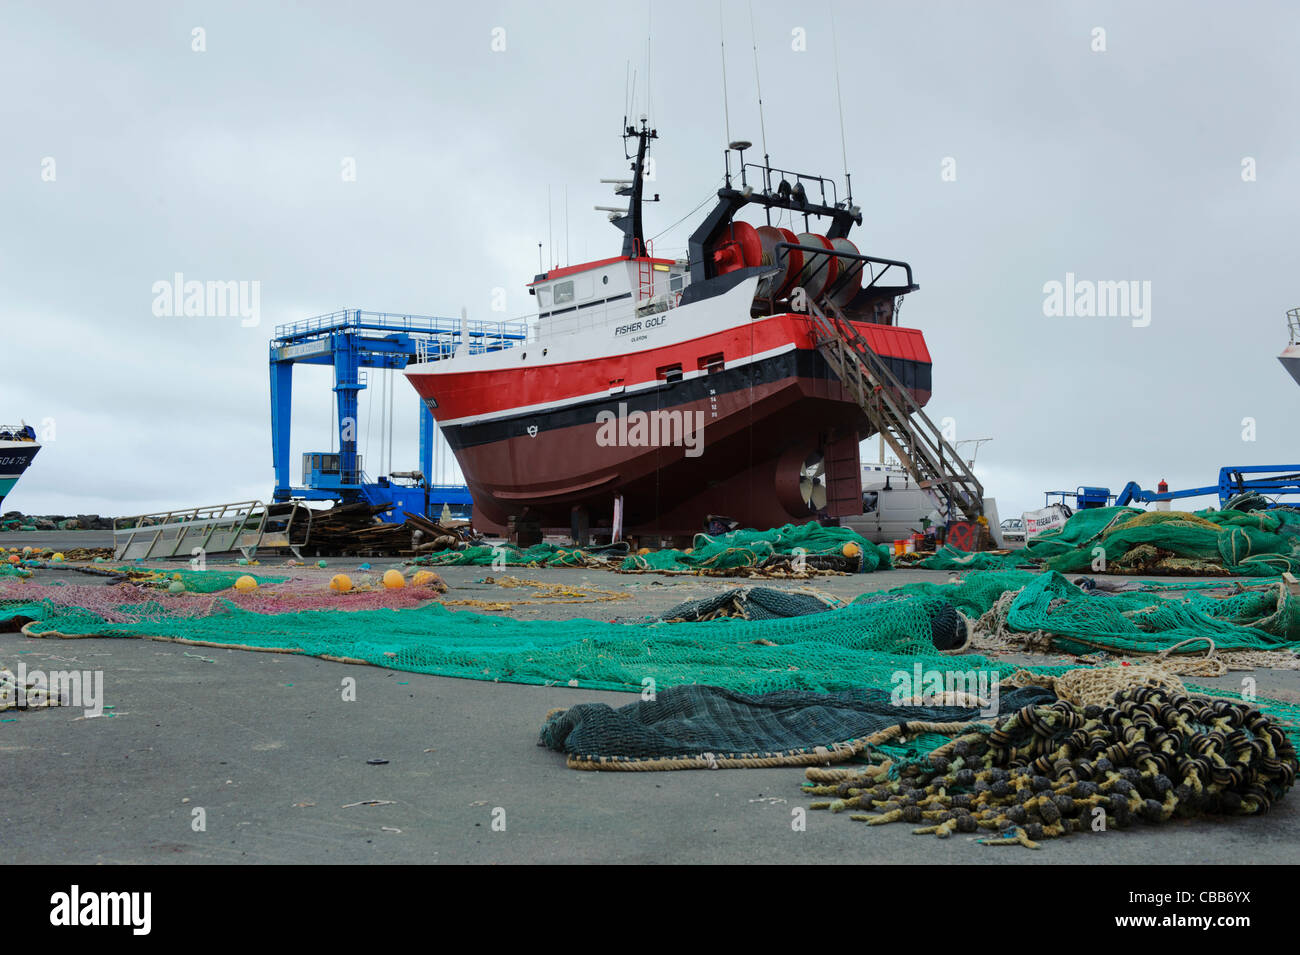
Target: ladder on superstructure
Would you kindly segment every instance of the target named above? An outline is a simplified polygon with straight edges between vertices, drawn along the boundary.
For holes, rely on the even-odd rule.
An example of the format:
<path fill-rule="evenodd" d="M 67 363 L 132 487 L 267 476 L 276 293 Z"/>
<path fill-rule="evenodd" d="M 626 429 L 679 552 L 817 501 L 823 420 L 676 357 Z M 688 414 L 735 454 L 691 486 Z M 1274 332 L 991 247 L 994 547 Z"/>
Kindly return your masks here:
<path fill-rule="evenodd" d="M 919 486 L 937 496 L 945 506 L 949 521 L 959 515 L 973 521 L 983 515 L 983 487 L 971 470 L 910 393 L 847 318 L 827 298 L 822 301 L 823 308 L 809 298 L 808 305 L 813 322 L 816 344 L 823 357 Z"/>
<path fill-rule="evenodd" d="M 638 304 L 649 300 L 653 294 L 654 278 L 652 256 L 654 252 L 643 249 L 637 260 L 638 272 Z"/>

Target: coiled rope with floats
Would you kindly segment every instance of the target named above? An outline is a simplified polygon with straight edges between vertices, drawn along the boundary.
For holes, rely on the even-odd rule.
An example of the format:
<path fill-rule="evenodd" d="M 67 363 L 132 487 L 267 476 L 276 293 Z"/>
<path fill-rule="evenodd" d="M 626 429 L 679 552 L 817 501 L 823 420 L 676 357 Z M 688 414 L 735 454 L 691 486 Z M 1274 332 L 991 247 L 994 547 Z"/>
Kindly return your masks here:
<path fill-rule="evenodd" d="M 1294 784 L 1298 767 L 1295 749 L 1280 727 L 1251 705 L 1227 700 L 1187 696 L 1162 687 L 1140 686 L 1116 692 L 1113 704 L 1080 706 L 1064 701 L 1021 709 L 999 725 L 964 735 L 929 753 L 928 766 L 914 763 L 883 783 L 878 768 L 836 780 L 811 771 L 804 792 L 837 795 L 834 801 L 813 803 L 813 809 L 867 809 L 879 814 L 853 814 L 849 818 L 875 825 L 901 821 L 926 824 L 913 832 L 938 836 L 989 831 L 998 835 L 980 840 L 985 845 L 1018 844 L 1037 849 L 1039 840 L 1091 828 L 1128 827 L 1136 818 L 1152 823 L 1198 814 L 1261 815 Z"/>

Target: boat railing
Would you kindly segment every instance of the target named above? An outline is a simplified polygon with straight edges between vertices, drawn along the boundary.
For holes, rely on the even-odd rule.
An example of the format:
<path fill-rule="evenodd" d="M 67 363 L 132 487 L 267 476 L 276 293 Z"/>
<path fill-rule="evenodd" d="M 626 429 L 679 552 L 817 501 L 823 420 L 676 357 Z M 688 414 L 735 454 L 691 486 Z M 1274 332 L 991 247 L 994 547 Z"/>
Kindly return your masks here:
<path fill-rule="evenodd" d="M 757 173 L 765 192 L 771 194 L 779 193 L 783 187 L 792 189 L 791 179 L 794 185 L 803 185 L 806 193 L 808 186 L 804 183 L 814 185 L 819 191 L 821 206 L 838 206 L 837 188 L 833 180 L 817 175 L 782 169 L 754 162 L 741 163 L 740 175 L 744 184 L 748 184 L 747 172 L 752 169 Z M 774 174 L 778 183 L 777 187 L 772 186 Z M 829 188 L 830 195 L 826 196 Z M 730 168 L 728 159 L 728 173 Z"/>
<path fill-rule="evenodd" d="M 415 333 L 444 333 L 452 330 L 461 323 L 459 318 L 368 311 L 356 309 L 344 309 L 292 323 L 276 326 L 275 339 L 287 342 L 299 337 L 316 335 L 322 332 L 340 329 L 370 329 L 388 332 L 403 330 Z"/>
<path fill-rule="evenodd" d="M 1300 307 L 1290 309 L 1287 313 L 1291 344 L 1300 344 Z"/>
<path fill-rule="evenodd" d="M 775 254 L 784 257 L 791 249 L 799 251 L 811 260 L 812 270 L 802 278 L 801 285 L 815 286 L 815 280 L 829 265 L 832 260 L 841 260 L 836 278 L 820 290 L 817 297 L 821 300 L 834 302 L 840 293 L 852 287 L 852 282 L 861 285 L 860 291 L 854 291 L 852 298 L 864 292 L 874 292 L 880 297 L 890 297 L 914 291 L 919 287 L 914 283 L 910 264 L 903 261 L 886 259 L 859 253 L 789 242 L 777 242 L 775 246 Z M 774 297 L 760 294 L 760 299 L 766 302 L 769 312 L 775 312 L 778 303 Z M 887 276 L 896 282 L 901 269 L 903 285 L 884 286 L 881 281 Z M 845 267 L 846 262 L 860 263 L 855 267 Z"/>
<path fill-rule="evenodd" d="M 416 337 L 416 358 L 419 363 L 432 362 L 452 357 L 464 345 L 467 354 L 477 354 L 508 349 L 529 341 L 528 321 L 515 319 L 495 321 L 456 319 L 450 321 L 450 327 L 437 330 L 437 334 L 423 334 Z"/>

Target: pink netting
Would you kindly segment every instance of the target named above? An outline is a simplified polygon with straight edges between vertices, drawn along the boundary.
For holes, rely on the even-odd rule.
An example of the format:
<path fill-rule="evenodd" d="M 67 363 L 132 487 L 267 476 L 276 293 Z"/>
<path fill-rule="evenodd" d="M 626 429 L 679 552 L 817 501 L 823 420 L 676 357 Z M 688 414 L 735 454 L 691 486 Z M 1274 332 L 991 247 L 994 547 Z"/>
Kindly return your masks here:
<path fill-rule="evenodd" d="M 418 607 L 441 595 L 431 588 L 410 586 L 399 589 L 363 590 L 340 594 L 329 590 L 323 581 L 291 580 L 243 594 L 231 589 L 212 594 L 181 593 L 171 594 L 162 589 L 126 584 L 103 586 L 73 584 L 51 585 L 25 581 L 0 583 L 0 600 L 27 603 L 49 602 L 59 607 L 77 607 L 91 612 L 112 623 L 129 623 L 162 617 L 203 617 L 222 612 L 228 602 L 250 612 L 272 614 L 325 609 L 353 611 Z"/>

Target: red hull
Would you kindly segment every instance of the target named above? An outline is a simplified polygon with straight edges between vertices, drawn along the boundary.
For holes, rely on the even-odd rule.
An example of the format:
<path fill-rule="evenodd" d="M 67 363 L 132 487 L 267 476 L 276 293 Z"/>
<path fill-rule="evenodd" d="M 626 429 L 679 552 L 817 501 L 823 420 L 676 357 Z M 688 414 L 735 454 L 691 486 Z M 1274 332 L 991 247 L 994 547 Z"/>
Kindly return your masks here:
<path fill-rule="evenodd" d="M 686 537 L 702 529 L 708 514 L 725 515 L 751 527 L 767 527 L 819 517 L 835 519 L 862 512 L 858 442 L 872 433 L 868 420 L 814 349 L 799 349 L 684 381 L 660 383 L 651 390 L 568 403 L 520 402 L 519 391 L 538 387 L 539 376 L 512 370 L 513 384 L 498 381 L 488 389 L 477 379 L 458 392 L 452 375 L 411 376 L 423 395 L 437 399 L 436 415 L 443 419 L 468 403 L 505 393 L 520 405 L 541 405 L 544 410 L 443 426 L 475 501 L 474 524 L 487 532 L 502 534 L 510 517 L 539 521 L 544 528 L 570 528 L 574 509 L 582 509 L 591 528 L 611 527 L 615 495 L 624 500 L 624 529 L 628 534 Z M 671 412 L 703 426 L 695 442 L 647 444 L 603 442 L 599 415 L 630 415 Z M 828 504 L 820 514 L 807 506 L 799 492 L 800 465 L 816 451 L 825 457 Z M 896 372 L 922 404 L 929 399 L 929 363 L 892 358 Z M 582 379 L 565 387 L 579 393 L 590 386 Z M 607 370 L 595 369 L 596 378 L 609 376 Z"/>

